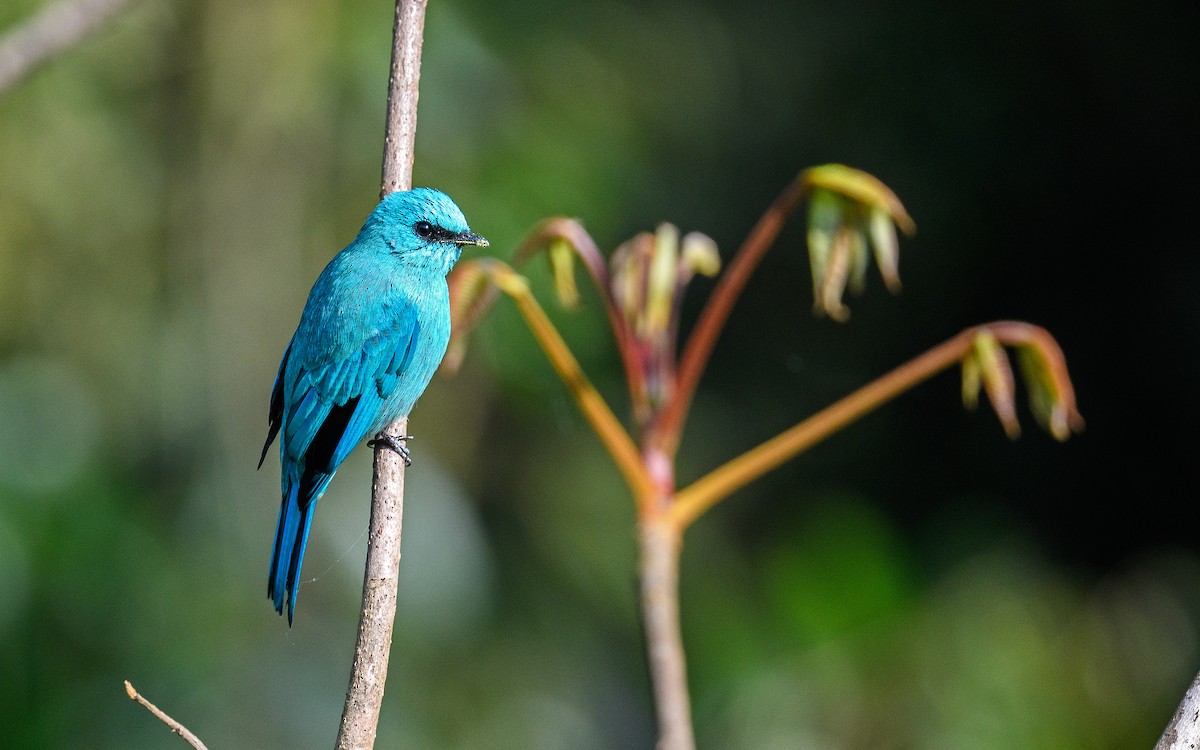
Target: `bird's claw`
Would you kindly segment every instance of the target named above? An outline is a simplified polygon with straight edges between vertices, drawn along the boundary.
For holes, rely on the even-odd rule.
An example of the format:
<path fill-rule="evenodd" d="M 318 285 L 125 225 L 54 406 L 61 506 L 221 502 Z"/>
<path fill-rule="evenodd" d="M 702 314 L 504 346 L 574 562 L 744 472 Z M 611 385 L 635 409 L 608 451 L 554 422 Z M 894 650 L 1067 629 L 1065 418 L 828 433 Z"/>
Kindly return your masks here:
<path fill-rule="evenodd" d="M 394 436 L 381 431 L 375 438 L 367 442 L 368 447 L 375 448 L 381 444 L 395 451 L 403 460 L 406 467 L 411 466 L 411 462 L 410 451 L 403 442 L 414 438 L 409 435 Z"/>

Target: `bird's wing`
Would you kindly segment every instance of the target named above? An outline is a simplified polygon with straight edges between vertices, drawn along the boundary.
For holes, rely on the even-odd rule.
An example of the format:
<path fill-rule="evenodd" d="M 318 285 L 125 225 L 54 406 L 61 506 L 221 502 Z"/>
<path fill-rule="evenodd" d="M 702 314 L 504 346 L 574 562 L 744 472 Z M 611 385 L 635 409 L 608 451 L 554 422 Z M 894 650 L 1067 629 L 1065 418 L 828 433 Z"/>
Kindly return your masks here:
<path fill-rule="evenodd" d="M 333 472 L 377 420 L 386 401 L 398 385 L 413 356 L 420 328 L 414 308 L 406 305 L 393 312 L 391 325 L 377 331 L 346 355 L 336 358 L 308 357 L 290 369 L 291 388 L 285 386 L 283 427 L 285 452 L 295 458 L 304 457 L 307 470 Z"/>

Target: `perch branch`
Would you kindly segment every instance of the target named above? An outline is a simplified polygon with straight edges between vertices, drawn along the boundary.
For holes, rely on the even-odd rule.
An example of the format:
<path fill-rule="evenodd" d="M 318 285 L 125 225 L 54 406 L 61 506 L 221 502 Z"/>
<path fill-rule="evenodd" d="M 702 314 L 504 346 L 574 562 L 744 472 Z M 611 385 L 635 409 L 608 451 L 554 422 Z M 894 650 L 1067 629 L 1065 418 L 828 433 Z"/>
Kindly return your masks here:
<path fill-rule="evenodd" d="M 362 605 L 353 665 L 336 743 L 337 750 L 368 749 L 374 746 L 386 680 L 396 607 L 401 541 L 404 480 L 404 460 L 394 451 L 377 445 L 374 456 L 373 485 L 367 559 L 364 574 Z M 426 0 L 397 0 L 396 5 L 380 196 L 411 188 L 421 53 Z M 406 435 L 407 419 L 402 418 L 385 428 L 390 435 Z"/>

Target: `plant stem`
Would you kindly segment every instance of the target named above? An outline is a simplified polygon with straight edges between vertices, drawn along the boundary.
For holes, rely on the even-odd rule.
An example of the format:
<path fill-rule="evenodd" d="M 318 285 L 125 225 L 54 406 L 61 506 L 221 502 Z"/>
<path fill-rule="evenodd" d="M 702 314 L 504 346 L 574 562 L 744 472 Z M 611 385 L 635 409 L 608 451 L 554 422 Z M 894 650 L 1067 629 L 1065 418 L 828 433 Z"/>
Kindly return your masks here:
<path fill-rule="evenodd" d="M 805 173 L 801 173 L 780 194 L 759 220 L 742 244 L 705 305 L 684 347 L 680 360 L 675 393 L 655 426 L 656 444 L 670 454 L 674 454 L 701 375 L 732 309 L 753 272 L 781 230 L 788 217 L 804 197 L 808 187 Z"/>
<path fill-rule="evenodd" d="M 1043 329 L 1026 323 L 1001 321 L 967 329 L 946 341 L 764 443 L 719 467 L 678 492 L 677 499 L 671 510 L 671 516 L 684 529 L 708 509 L 735 491 L 802 452 L 903 392 L 961 361 L 973 346 L 976 336 L 982 331 L 988 331 L 1006 345 L 1028 344 L 1050 345 L 1053 341 Z"/>
<path fill-rule="evenodd" d="M 337 739 L 337 750 L 368 749 L 374 746 L 386 680 L 396 606 L 401 543 L 404 479 L 403 458 L 384 446 L 375 447 L 370 525 L 361 611 L 353 665 Z M 426 0 L 397 0 L 396 5 L 381 186 L 381 196 L 411 187 L 422 41 Z M 402 418 L 385 428 L 390 435 L 406 435 L 407 418 Z"/>
<path fill-rule="evenodd" d="M 650 517 L 643 517 L 639 523 L 641 605 L 647 646 L 648 661 L 659 730 L 658 750 L 694 750 L 695 746 L 679 617 L 678 596 L 678 579 L 682 529 L 664 512 Z"/>
<path fill-rule="evenodd" d="M 653 486 L 634 442 L 602 397 L 588 379 L 555 327 L 530 291 L 523 277 L 501 262 L 491 261 L 483 265 L 498 287 L 512 298 L 534 336 L 576 403 L 580 411 L 588 421 L 625 479 L 640 508 L 644 506 L 644 499 L 652 494 Z"/>

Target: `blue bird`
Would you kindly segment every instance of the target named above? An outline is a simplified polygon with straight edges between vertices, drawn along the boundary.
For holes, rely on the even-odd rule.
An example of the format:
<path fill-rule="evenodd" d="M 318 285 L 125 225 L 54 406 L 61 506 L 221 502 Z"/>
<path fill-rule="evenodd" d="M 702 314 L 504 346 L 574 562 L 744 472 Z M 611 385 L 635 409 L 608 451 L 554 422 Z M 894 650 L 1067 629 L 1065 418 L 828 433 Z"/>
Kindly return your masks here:
<path fill-rule="evenodd" d="M 461 210 L 447 195 L 433 189 L 418 188 L 386 196 L 368 217 L 356 238 L 330 261 L 313 285 L 295 332 L 284 353 L 270 398 L 268 434 L 259 463 L 260 468 L 273 441 L 281 433 L 280 448 L 282 497 L 268 582 L 268 595 L 281 616 L 286 598 L 289 626 L 293 618 L 305 548 L 316 504 L 344 459 L 366 436 L 380 433 L 392 421 L 408 415 L 432 377 L 447 350 L 451 321 L 446 277 L 466 245 L 488 246 L 487 240 L 471 232 Z M 379 440 L 409 459 L 402 436 L 377 435 Z"/>

